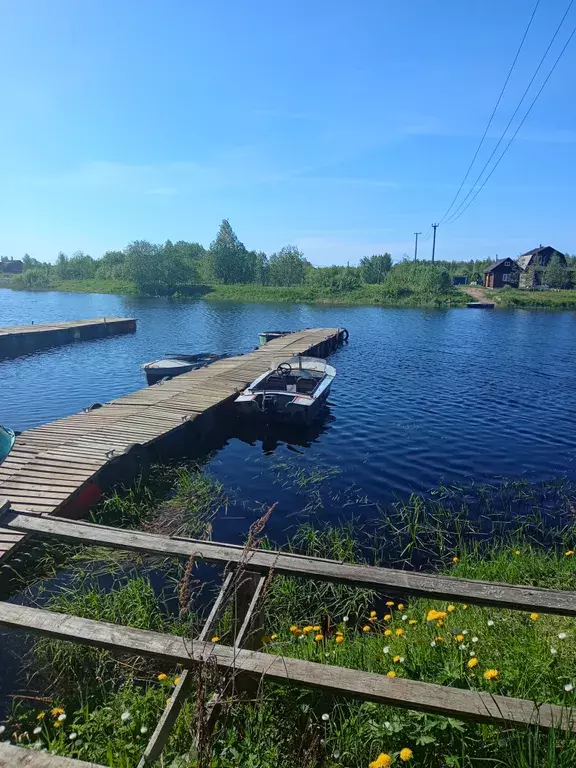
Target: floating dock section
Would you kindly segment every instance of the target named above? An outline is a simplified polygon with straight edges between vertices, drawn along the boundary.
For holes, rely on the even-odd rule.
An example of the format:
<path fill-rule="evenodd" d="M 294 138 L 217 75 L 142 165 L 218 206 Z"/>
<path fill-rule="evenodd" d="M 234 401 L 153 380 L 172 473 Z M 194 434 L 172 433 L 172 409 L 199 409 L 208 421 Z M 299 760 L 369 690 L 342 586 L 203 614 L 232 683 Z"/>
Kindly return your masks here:
<path fill-rule="evenodd" d="M 17 357 L 41 349 L 58 346 L 78 341 L 97 339 L 124 333 L 132 333 L 136 331 L 136 320 L 132 318 L 93 318 L 95 319 L 71 321 L 24 326 L 8 327 L 0 327 L 0 359 Z"/>

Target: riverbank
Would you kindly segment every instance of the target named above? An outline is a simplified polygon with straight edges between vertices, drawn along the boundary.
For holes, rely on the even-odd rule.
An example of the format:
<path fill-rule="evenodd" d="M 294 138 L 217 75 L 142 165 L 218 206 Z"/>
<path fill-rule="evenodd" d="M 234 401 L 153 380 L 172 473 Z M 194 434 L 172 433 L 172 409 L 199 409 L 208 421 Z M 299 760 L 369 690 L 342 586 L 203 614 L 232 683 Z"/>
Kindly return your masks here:
<path fill-rule="evenodd" d="M 94 279 L 92 280 L 52 280 L 49 287 L 35 288 L 33 290 L 54 291 L 73 293 L 96 293 L 125 295 L 168 296 L 178 298 L 202 298 L 208 300 L 234 301 L 268 303 L 299 303 L 345 305 L 371 305 L 391 307 L 442 307 L 465 306 L 466 300 L 459 291 L 453 290 L 442 293 L 423 293 L 405 289 L 396 293 L 385 292 L 380 284 L 364 284 L 354 290 L 339 291 L 307 285 L 286 287 L 236 284 L 232 285 L 182 285 L 172 289 L 152 287 L 146 291 L 139 291 L 135 285 L 127 281 Z M 15 290 L 31 290 L 13 278 L 0 280 L 0 288 L 11 288 Z"/>
<path fill-rule="evenodd" d="M 275 576 L 268 585 L 262 642 L 268 652 L 404 678 L 571 706 L 576 675 L 576 622 L 571 619 L 418 599 L 400 601 L 365 590 Z M 206 733 L 198 695 L 209 697 L 217 678 L 199 676 L 164 753 L 165 765 L 275 768 L 279 765 L 299 765 L 305 768 L 366 768 L 381 755 L 391 756 L 376 764 L 436 768 L 505 765 L 509 768 L 570 768 L 576 759 L 576 740 L 566 734 L 465 723 L 454 717 L 439 717 L 265 682 L 251 698 L 235 697 L 204 746 L 203 762 L 192 748 L 196 733 Z M 306 555 L 441 573 L 452 576 L 572 590 L 576 589 L 573 548 L 576 537 L 573 514 L 574 488 L 557 483 L 534 486 L 521 482 L 488 488 L 413 497 L 383 510 L 369 526 L 302 524 L 283 548 Z M 134 768 L 179 677 L 180 669 L 41 638 L 30 651 L 31 670 L 41 671 L 47 697 L 37 701 L 19 700 L 3 723 L 3 738 L 27 746 L 118 768 Z M 205 615 L 206 593 L 215 589 L 198 571 L 191 580 L 184 564 L 61 544 L 44 549 L 44 558 L 36 564 L 36 598 L 52 610 L 144 629 L 194 637 Z M 100 522 L 201 538 L 210 536 L 213 517 L 229 503 L 228 490 L 197 469 L 158 467 L 144 484 L 108 499 L 96 512 Z M 224 616 L 216 632 L 221 643 L 231 642 L 230 616 Z M 56 578 L 50 585 L 45 578 L 51 571 Z M 64 568 L 65 583 L 57 581 Z"/>
<path fill-rule="evenodd" d="M 298 303 L 331 305 L 433 308 L 465 307 L 469 301 L 478 300 L 478 293 L 482 294 L 482 300 L 494 303 L 497 308 L 523 308 L 576 309 L 576 290 L 538 291 L 524 291 L 516 289 L 486 290 L 480 287 L 452 289 L 442 293 L 424 293 L 407 289 L 395 292 L 386 292 L 380 284 L 364 284 L 355 289 L 338 291 L 307 285 L 286 287 L 236 284 L 232 285 L 183 285 L 173 289 L 152 288 L 144 292 L 128 281 L 95 279 L 83 280 L 53 280 L 48 287 L 30 289 L 13 278 L 0 278 L 0 288 L 10 288 L 14 290 L 36 290 L 61 292 L 151 296 L 167 296 L 177 298 L 202 298 L 208 300 L 233 301 L 265 303 Z"/>

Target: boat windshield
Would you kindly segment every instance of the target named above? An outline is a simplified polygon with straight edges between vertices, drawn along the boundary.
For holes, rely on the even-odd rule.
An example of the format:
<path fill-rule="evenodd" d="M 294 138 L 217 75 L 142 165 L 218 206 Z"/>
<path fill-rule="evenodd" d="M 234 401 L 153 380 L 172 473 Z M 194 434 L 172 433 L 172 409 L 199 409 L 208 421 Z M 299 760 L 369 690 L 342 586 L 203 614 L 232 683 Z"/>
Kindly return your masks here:
<path fill-rule="evenodd" d="M 305 370 L 318 372 L 324 374 L 327 372 L 327 368 L 331 368 L 324 359 L 304 356 L 294 356 L 286 358 L 277 358 L 272 361 L 271 370 L 277 370 L 280 365 L 288 364 L 294 372 Z"/>

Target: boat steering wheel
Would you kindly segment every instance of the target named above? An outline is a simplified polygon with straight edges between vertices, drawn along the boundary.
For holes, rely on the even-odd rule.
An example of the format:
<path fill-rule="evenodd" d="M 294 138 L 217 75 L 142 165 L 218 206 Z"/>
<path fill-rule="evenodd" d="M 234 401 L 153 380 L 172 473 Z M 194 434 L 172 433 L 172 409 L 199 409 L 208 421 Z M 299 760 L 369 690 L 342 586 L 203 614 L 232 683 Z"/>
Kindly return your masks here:
<path fill-rule="evenodd" d="M 282 362 L 284 363 L 279 364 L 276 370 L 277 374 L 282 377 L 288 377 L 292 372 L 292 368 L 290 364 L 286 362 Z"/>

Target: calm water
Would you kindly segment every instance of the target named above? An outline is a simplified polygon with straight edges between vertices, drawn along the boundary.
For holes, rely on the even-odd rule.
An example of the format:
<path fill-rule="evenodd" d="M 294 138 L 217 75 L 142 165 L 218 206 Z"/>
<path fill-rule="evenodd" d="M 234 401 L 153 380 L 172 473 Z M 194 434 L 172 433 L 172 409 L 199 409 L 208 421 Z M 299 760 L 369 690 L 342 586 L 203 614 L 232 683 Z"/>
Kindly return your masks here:
<path fill-rule="evenodd" d="M 525 477 L 536 481 L 561 476 L 576 481 L 576 314 L 529 311 L 413 310 L 210 302 L 58 293 L 28 293 L 0 290 L 0 325 L 107 316 L 135 316 L 139 321 L 137 334 L 61 347 L 0 363 L 0 422 L 21 430 L 72 413 L 96 401 L 102 402 L 145 386 L 139 365 L 169 352 L 207 350 L 233 353 L 250 351 L 257 342 L 258 331 L 270 328 L 294 329 L 313 326 L 347 326 L 351 342 L 332 357 L 338 373 L 330 399 L 330 411 L 325 423 L 309 436 L 277 434 L 231 437 L 208 463 L 212 471 L 243 498 L 265 503 L 282 500 L 274 528 L 282 531 L 299 510 L 297 497 L 281 488 L 284 477 L 302 469 L 337 467 L 341 471 L 330 480 L 331 501 L 320 514 L 331 517 L 345 513 L 338 501 L 350 486 L 360 487 L 370 498 L 384 502 L 445 483 L 466 485 L 497 481 L 501 477 Z M 218 538 L 239 538 L 255 514 L 238 506 L 218 523 Z"/>

